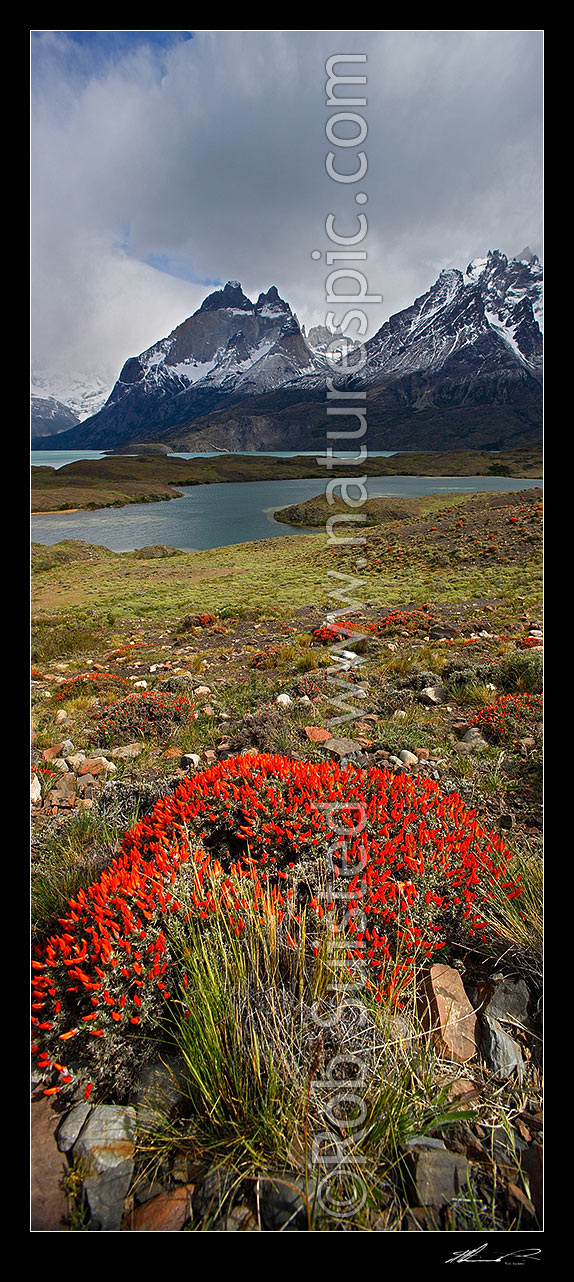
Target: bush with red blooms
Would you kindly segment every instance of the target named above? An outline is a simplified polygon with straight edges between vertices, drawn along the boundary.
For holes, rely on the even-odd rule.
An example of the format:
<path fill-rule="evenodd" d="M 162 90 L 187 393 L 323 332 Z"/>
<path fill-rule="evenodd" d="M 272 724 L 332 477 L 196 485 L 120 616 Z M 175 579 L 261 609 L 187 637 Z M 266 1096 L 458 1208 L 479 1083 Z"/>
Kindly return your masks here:
<path fill-rule="evenodd" d="M 152 649 L 150 643 L 129 641 L 122 646 L 112 651 L 106 657 L 106 661 L 110 661 L 130 654 L 130 652 L 136 649 Z"/>
<path fill-rule="evenodd" d="M 249 667 L 255 669 L 269 669 L 277 666 L 280 647 L 271 645 L 266 650 L 258 651 L 253 655 L 249 662 Z"/>
<path fill-rule="evenodd" d="M 521 734 L 542 720 L 543 710 L 543 698 L 542 694 L 519 693 L 505 695 L 481 710 L 470 722 L 470 726 L 477 726 L 486 737 L 496 743 L 510 743 Z"/>
<path fill-rule="evenodd" d="M 416 609 L 405 611 L 397 609 L 391 612 L 380 621 L 377 629 L 380 635 L 391 635 L 405 631 L 411 634 L 426 635 L 431 627 L 436 623 L 436 619 L 431 613 L 428 605 L 424 604 Z"/>
<path fill-rule="evenodd" d="M 183 695 L 171 694 L 167 692 L 148 691 L 133 693 L 111 705 L 102 708 L 96 719 L 97 727 L 91 734 L 90 738 L 92 745 L 104 742 L 118 742 L 120 738 L 134 735 L 164 737 L 172 732 L 174 724 L 195 719 L 197 715 L 194 711 L 192 700 Z"/>
<path fill-rule="evenodd" d="M 337 625 L 323 625 L 314 629 L 312 633 L 313 639 L 321 644 L 334 644 L 340 641 L 341 638 L 348 635 L 348 629 Z"/>
<path fill-rule="evenodd" d="M 306 696 L 312 700 L 331 694 L 340 694 L 340 689 L 343 684 L 352 685 L 351 674 L 343 670 L 339 671 L 330 668 L 309 671 L 296 680 L 293 689 L 298 696 Z"/>
<path fill-rule="evenodd" d="M 110 673 L 90 672 L 79 674 L 64 681 L 56 693 L 56 701 L 60 702 L 87 694 L 96 696 L 129 690 L 130 686 L 128 681 L 124 678 Z"/>
<path fill-rule="evenodd" d="M 238 937 L 244 929 L 246 913 L 255 913 L 264 925 L 271 914 L 295 949 L 304 911 L 308 914 L 307 938 L 327 930 L 337 937 L 343 965 L 380 999 L 400 993 L 414 969 L 453 939 L 473 939 L 485 931 L 478 902 L 498 881 L 509 898 L 520 893 L 520 881 L 507 875 L 509 853 L 498 834 L 482 829 L 456 793 L 444 794 L 433 781 L 370 768 L 265 755 L 230 757 L 184 781 L 124 836 L 120 855 L 94 884 L 71 900 L 56 932 L 36 949 L 33 961 L 33 1047 L 49 1093 L 116 1080 L 142 1055 L 143 1037 L 157 1036 L 174 983 L 177 948 L 172 949 L 173 929 L 185 930 L 186 915 L 201 919 L 223 909 Z"/>

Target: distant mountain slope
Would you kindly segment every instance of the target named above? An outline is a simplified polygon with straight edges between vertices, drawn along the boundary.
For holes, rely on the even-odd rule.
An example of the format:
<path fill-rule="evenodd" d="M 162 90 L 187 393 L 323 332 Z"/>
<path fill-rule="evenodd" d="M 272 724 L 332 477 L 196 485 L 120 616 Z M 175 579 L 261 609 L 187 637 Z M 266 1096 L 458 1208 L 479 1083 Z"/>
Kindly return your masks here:
<path fill-rule="evenodd" d="M 346 389 L 366 389 L 370 448 L 494 448 L 534 440 L 541 432 L 542 392 L 541 265 L 527 249 L 521 258 L 509 260 L 497 250 L 469 264 L 465 273 L 454 268 L 442 271 L 434 285 L 408 308 L 391 317 L 365 345 L 368 359 L 360 375 L 345 378 Z M 59 439 L 60 448 L 115 448 L 137 441 L 162 440 L 176 448 L 207 449 L 315 448 L 334 424 L 325 413 L 326 376 L 335 372 L 327 359 L 324 327 L 316 327 L 306 338 L 288 303 L 281 299 L 275 286 L 251 303 L 237 282 L 231 282 L 206 298 L 196 313 L 145 352 L 127 361 L 103 409 Z"/>
<path fill-rule="evenodd" d="M 31 374 L 31 397 L 38 399 L 53 399 L 59 402 L 73 413 L 78 422 L 92 416 L 100 410 L 110 395 L 111 380 L 98 373 L 64 375 L 60 372 L 34 369 Z"/>
<path fill-rule="evenodd" d="M 52 397 L 43 398 L 31 396 L 31 437 L 33 441 L 43 437 L 51 437 L 71 428 L 79 422 L 75 413 L 68 407 Z"/>

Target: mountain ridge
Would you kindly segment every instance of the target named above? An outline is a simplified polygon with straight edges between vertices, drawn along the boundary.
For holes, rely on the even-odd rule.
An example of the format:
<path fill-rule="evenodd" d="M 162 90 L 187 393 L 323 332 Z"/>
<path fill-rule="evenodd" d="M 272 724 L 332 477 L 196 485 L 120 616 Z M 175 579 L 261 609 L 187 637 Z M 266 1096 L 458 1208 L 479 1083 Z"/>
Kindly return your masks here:
<path fill-rule="evenodd" d="M 461 269 L 445 267 L 431 288 L 385 322 L 363 348 L 367 358 L 360 373 L 353 374 L 350 355 L 344 385 L 350 390 L 364 389 L 369 408 L 369 442 L 372 448 L 429 448 L 428 435 L 436 437 L 436 447 L 492 447 L 531 441 L 540 435 L 542 416 L 542 269 L 536 255 L 510 260 L 497 249 Z M 198 311 L 138 356 L 128 358 L 104 406 L 81 424 L 58 436 L 58 448 L 117 448 L 135 441 L 160 440 L 176 448 L 304 448 L 326 434 L 325 395 L 326 377 L 337 378 L 337 362 L 328 359 L 323 326 L 305 335 L 292 309 L 273 285 L 253 303 L 235 280 L 205 298 Z M 50 438 L 43 438 L 39 448 L 55 448 Z"/>

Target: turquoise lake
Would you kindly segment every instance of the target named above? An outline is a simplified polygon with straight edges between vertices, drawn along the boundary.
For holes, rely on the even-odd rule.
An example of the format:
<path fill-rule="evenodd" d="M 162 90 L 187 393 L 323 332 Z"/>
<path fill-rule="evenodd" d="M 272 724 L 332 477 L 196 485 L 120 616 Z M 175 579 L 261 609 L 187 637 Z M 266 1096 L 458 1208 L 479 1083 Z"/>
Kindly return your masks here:
<path fill-rule="evenodd" d="M 162 544 L 183 550 L 201 550 L 262 539 L 299 535 L 304 532 L 275 520 L 274 511 L 315 496 L 325 489 L 320 477 L 299 480 L 243 482 L 192 486 L 179 499 L 88 511 L 35 514 L 31 517 L 31 537 L 33 541 L 49 545 L 65 539 L 76 539 L 104 546 L 114 551 L 128 551 L 155 544 Z M 367 486 L 368 497 L 415 495 L 542 488 L 542 481 L 496 477 L 395 477 L 368 477 Z M 32 462 L 58 467 L 79 457 L 102 457 L 101 453 L 84 451 L 66 455 L 38 451 L 32 455 Z M 334 470 L 326 476 L 325 482 L 336 474 Z M 287 457 L 289 452 L 274 456 Z"/>

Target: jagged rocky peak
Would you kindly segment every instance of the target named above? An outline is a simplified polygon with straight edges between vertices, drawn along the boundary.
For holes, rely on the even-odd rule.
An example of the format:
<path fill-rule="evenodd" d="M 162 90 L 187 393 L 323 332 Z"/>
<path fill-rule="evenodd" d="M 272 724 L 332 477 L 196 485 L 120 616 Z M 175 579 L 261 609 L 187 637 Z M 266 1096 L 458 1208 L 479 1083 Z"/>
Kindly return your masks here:
<path fill-rule="evenodd" d="M 253 310 L 253 305 L 250 299 L 245 295 L 239 282 L 235 281 L 228 281 L 223 289 L 214 292 L 206 297 L 201 306 L 200 311 L 213 311 L 228 308 L 238 309 L 248 311 Z"/>
<path fill-rule="evenodd" d="M 524 281 L 538 279 L 543 274 L 538 257 L 527 246 L 521 252 L 510 260 L 505 254 L 498 250 L 489 250 L 486 256 L 473 259 L 467 266 L 465 275 L 466 281 L 476 281 L 483 277 L 492 279 L 496 277 L 502 278 L 509 273 L 515 276 L 521 272 Z"/>
<path fill-rule="evenodd" d="M 265 314 L 277 316 L 283 313 L 286 315 L 291 315 L 291 309 L 288 303 L 280 297 L 276 286 L 272 285 L 266 293 L 260 293 L 255 306 L 255 310 L 261 314 Z"/>
<path fill-rule="evenodd" d="M 497 250 L 493 251 L 489 250 L 486 256 L 473 259 L 467 266 L 465 274 L 467 281 L 477 281 L 486 274 L 490 275 L 506 271 L 508 267 L 508 260 L 507 256 Z"/>
<path fill-rule="evenodd" d="M 539 265 L 540 261 L 537 255 L 533 253 L 528 244 L 516 257 L 517 260 L 536 266 Z"/>
<path fill-rule="evenodd" d="M 462 272 L 455 268 L 445 268 L 440 273 L 435 283 L 424 296 L 416 300 L 415 306 L 420 303 L 425 307 L 435 308 L 447 305 L 455 299 L 461 293 L 464 283 L 464 278 Z"/>

